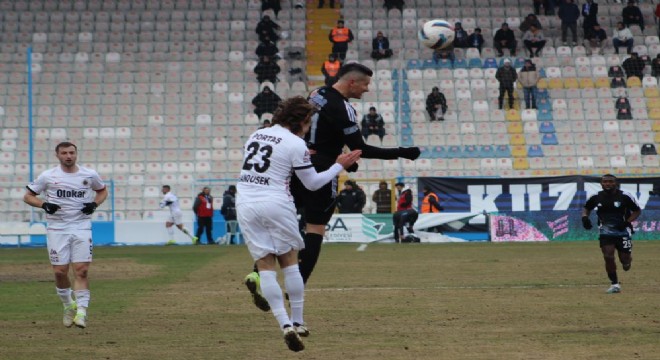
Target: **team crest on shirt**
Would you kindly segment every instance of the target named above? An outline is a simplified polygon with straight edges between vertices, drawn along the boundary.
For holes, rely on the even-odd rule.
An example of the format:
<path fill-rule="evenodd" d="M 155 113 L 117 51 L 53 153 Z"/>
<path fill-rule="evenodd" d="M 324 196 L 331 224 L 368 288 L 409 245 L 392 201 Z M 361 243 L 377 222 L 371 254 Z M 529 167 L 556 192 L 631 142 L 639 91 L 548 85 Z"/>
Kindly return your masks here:
<path fill-rule="evenodd" d="M 616 201 L 613 203 L 616 208 L 617 206 L 617 208 L 621 206 L 621 202 L 617 201 Z"/>
<path fill-rule="evenodd" d="M 82 183 L 84 186 L 87 186 L 89 183 L 90 182 L 86 179 L 84 179 Z"/>

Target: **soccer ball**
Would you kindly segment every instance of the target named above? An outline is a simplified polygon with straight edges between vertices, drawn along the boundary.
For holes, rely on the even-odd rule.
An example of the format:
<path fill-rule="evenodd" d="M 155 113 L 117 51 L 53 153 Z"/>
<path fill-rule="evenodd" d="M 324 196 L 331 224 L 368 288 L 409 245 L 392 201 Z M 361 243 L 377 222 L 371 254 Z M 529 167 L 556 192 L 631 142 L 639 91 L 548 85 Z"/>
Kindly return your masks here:
<path fill-rule="evenodd" d="M 423 25 L 418 34 L 420 42 L 425 46 L 432 49 L 442 49 L 450 46 L 453 42 L 455 34 L 453 26 L 448 21 L 437 19 L 435 20 L 430 20 Z"/>

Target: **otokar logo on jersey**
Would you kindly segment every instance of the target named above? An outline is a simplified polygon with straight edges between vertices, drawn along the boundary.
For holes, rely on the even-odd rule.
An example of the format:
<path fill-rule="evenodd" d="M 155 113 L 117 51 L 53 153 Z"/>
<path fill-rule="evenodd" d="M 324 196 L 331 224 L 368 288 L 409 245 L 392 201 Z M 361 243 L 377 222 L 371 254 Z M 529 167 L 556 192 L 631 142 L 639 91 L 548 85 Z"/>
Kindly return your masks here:
<path fill-rule="evenodd" d="M 86 196 L 86 191 L 84 190 L 66 190 L 58 189 L 56 192 L 56 196 L 60 198 L 85 198 Z"/>

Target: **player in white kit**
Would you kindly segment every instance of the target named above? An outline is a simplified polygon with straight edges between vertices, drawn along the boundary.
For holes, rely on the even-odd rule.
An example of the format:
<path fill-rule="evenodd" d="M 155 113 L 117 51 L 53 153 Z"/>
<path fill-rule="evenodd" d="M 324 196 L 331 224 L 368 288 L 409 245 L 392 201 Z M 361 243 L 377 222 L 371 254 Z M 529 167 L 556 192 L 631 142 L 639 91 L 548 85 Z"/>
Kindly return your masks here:
<path fill-rule="evenodd" d="M 97 207 L 103 203 L 108 195 L 106 187 L 96 171 L 77 165 L 77 147 L 71 142 L 61 142 L 55 149 L 60 165 L 44 172 L 28 185 L 24 200 L 28 205 L 45 209 L 47 224 L 47 247 L 55 278 L 57 293 L 64 306 L 63 324 L 67 327 L 74 325 L 85 329 L 90 295 L 87 275 L 92 258 L 93 247 L 91 225 L 91 216 Z M 74 273 L 74 287 L 75 303 L 72 298 L 71 284 L 68 275 L 71 263 Z M 43 193 L 45 201 L 37 196 Z"/>
<path fill-rule="evenodd" d="M 300 351 L 305 348 L 300 336 L 310 335 L 303 322 L 304 284 L 298 266 L 298 251 L 305 247 L 299 231 L 296 210 L 289 188 L 290 181 L 294 171 L 307 188 L 315 190 L 331 181 L 343 170 L 354 164 L 360 158 L 361 150 L 339 155 L 333 166 L 321 173 L 317 173 L 310 160 L 310 153 L 302 137 L 309 130 L 315 107 L 302 97 L 298 96 L 285 100 L 274 113 L 271 127 L 258 130 L 250 136 L 244 147 L 244 160 L 237 187 L 237 219 L 245 237 L 247 247 L 259 271 L 259 289 L 254 289 L 253 294 L 258 290 L 267 301 L 284 334 L 285 340 L 290 350 Z M 289 297 L 291 317 L 287 314 L 281 289 L 277 281 L 276 262 L 284 273 L 284 284 Z"/>
<path fill-rule="evenodd" d="M 168 185 L 162 185 L 162 193 L 165 195 L 159 205 L 160 208 L 169 207 L 170 211 L 170 216 L 166 222 L 166 227 L 168 232 L 169 238 L 167 245 L 177 244 L 174 238 L 174 230 L 173 225 L 175 225 L 192 240 L 193 244 L 197 244 L 198 238 L 192 235 L 188 230 L 184 228 L 182 219 L 183 217 L 178 199 L 171 191 L 171 187 Z"/>

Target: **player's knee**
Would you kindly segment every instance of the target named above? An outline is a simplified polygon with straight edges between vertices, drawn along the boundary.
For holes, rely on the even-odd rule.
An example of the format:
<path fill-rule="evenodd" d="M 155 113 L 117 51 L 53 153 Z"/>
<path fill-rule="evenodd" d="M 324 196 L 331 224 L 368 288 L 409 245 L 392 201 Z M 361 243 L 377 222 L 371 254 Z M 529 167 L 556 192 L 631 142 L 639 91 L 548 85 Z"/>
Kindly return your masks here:
<path fill-rule="evenodd" d="M 68 275 L 68 268 L 55 268 L 54 267 L 53 272 L 56 278 L 61 279 L 66 278 Z"/>
<path fill-rule="evenodd" d="M 76 269 L 75 272 L 76 278 L 81 279 L 86 279 L 88 276 L 88 268 L 78 268 L 80 269 Z"/>

